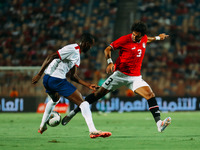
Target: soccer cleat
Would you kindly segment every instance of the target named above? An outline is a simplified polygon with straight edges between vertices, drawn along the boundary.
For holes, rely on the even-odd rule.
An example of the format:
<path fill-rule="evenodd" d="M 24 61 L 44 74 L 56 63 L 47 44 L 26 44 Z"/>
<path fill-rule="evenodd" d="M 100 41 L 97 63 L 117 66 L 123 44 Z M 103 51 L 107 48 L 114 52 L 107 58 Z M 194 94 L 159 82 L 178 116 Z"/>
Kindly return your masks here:
<path fill-rule="evenodd" d="M 40 127 L 38 130 L 38 133 L 42 134 L 43 132 L 47 130 L 47 126 L 45 125 L 44 127 Z"/>
<path fill-rule="evenodd" d="M 167 126 L 171 123 L 171 118 L 169 117 L 168 116 L 165 120 L 161 121 L 160 125 L 158 127 L 158 132 L 163 132 Z"/>
<path fill-rule="evenodd" d="M 63 126 L 64 126 L 69 123 L 69 122 L 73 117 L 74 116 L 70 116 L 66 115 L 62 120 L 62 122 L 61 122 Z"/>
<path fill-rule="evenodd" d="M 110 136 L 113 134 L 111 132 L 107 132 L 103 131 L 105 132 L 101 131 L 96 131 L 94 132 L 90 132 L 90 138 L 94 138 L 101 137 L 105 138 Z"/>
<path fill-rule="evenodd" d="M 77 114 L 73 111 L 70 112 L 70 113 L 63 118 L 61 124 L 64 126 L 69 123 L 69 121 Z"/>

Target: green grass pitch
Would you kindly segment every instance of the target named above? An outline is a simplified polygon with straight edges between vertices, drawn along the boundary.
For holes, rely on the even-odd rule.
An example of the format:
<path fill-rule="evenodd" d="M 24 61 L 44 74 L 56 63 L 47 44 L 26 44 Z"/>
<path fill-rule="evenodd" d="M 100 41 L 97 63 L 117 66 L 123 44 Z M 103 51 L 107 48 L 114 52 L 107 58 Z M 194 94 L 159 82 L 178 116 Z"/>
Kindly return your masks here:
<path fill-rule="evenodd" d="M 106 115 L 98 115 L 97 113 L 93 113 L 93 119 L 97 129 L 112 132 L 112 136 L 108 138 L 102 138 L 90 139 L 87 126 L 80 112 L 68 125 L 64 126 L 60 125 L 56 127 L 48 127 L 48 130 L 41 135 L 37 131 L 43 114 L 29 113 L 0 113 L 0 150 L 72 150 L 84 150 L 88 149 L 101 150 L 173 150 L 195 150 L 200 149 L 200 112 L 184 112 L 162 113 L 161 115 L 162 119 L 169 116 L 172 118 L 172 124 L 162 133 L 158 133 L 152 116 L 150 112 L 132 112 L 130 113 L 110 113 Z M 65 114 L 61 114 L 62 118 Z"/>

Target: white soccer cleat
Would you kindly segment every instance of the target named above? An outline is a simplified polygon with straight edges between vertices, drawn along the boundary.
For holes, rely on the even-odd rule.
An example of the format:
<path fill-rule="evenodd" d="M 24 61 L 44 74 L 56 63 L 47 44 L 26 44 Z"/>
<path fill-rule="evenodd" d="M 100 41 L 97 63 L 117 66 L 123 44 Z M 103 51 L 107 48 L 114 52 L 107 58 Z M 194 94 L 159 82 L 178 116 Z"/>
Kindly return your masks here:
<path fill-rule="evenodd" d="M 158 122 L 158 132 L 163 132 L 168 125 L 171 124 L 171 117 L 167 117 L 165 120 L 161 121 L 160 122 L 159 124 Z"/>

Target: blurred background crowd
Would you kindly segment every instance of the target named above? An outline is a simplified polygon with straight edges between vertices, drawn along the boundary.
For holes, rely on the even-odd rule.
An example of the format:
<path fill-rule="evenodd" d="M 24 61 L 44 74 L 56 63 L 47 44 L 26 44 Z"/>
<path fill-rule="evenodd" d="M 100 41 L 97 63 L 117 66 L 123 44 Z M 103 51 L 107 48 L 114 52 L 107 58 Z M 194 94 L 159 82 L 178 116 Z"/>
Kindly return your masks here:
<path fill-rule="evenodd" d="M 89 82 L 98 84 L 99 80 L 106 77 L 105 70 L 107 64 L 103 52 L 106 47 L 113 41 L 118 38 L 115 33 L 121 36 L 123 35 L 116 26 L 116 22 L 123 20 L 122 10 L 119 9 L 120 4 L 125 3 L 131 4 L 133 0 L 38 0 L 0 0 L 0 66 L 40 66 L 48 54 L 52 53 L 67 44 L 78 42 L 81 34 L 88 31 L 96 37 L 96 44 L 86 56 L 81 56 L 81 64 L 79 68 L 79 76 L 83 79 Z M 157 96 L 199 96 L 200 86 L 200 72 L 199 68 L 200 62 L 200 4 L 199 0 L 136 0 L 130 14 L 134 14 L 134 19 L 127 15 L 125 19 L 129 19 L 132 23 L 135 21 L 140 20 L 146 23 L 148 27 L 148 36 L 154 36 L 163 33 L 169 34 L 170 38 L 164 41 L 157 41 L 148 45 L 146 51 L 141 72 L 144 80 L 147 81 Z M 41 81 L 36 87 L 30 84 L 35 71 L 26 70 L 6 71 L 0 69 L 0 96 L 8 96 L 12 90 L 17 91 L 19 96 L 39 96 L 46 95 Z M 133 92 L 125 88 L 121 88 L 117 91 L 112 93 L 119 96 L 134 96 Z M 80 85 L 74 83 L 84 96 L 93 92 Z M 127 29 L 125 34 L 129 34 L 130 30 L 131 24 L 127 24 Z M 118 51 L 112 54 L 115 59 L 118 55 Z"/>

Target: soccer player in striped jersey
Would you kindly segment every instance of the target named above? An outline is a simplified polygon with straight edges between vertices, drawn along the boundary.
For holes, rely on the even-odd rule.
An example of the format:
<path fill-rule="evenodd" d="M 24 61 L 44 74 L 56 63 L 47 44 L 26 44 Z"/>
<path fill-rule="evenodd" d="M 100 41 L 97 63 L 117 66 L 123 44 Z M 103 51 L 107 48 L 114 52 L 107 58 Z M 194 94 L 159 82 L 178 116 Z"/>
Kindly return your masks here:
<path fill-rule="evenodd" d="M 164 40 L 169 36 L 164 33 L 154 37 L 150 37 L 146 35 L 147 31 L 146 25 L 142 22 L 138 22 L 133 24 L 131 29 L 132 33 L 123 36 L 113 42 L 104 50 L 105 56 L 107 60 L 108 65 L 106 69 L 106 73 L 113 73 L 103 84 L 96 92 L 89 95 L 84 99 L 90 103 L 90 104 L 105 96 L 108 92 L 113 91 L 118 88 L 124 85 L 147 100 L 149 107 L 149 109 L 151 112 L 157 125 L 158 131 L 161 132 L 171 123 L 171 119 L 172 118 L 168 117 L 162 121 L 160 115 L 159 107 L 155 98 L 155 95 L 151 88 L 142 78 L 141 73 L 141 69 L 142 63 L 145 53 L 147 43 L 149 43 L 158 40 Z M 62 121 L 62 125 L 66 125 L 80 109 L 76 107 L 76 109 L 71 111 L 68 115 L 64 117 Z M 114 64 L 111 58 L 111 51 L 119 49 L 119 56 Z"/>
<path fill-rule="evenodd" d="M 51 113 L 55 106 L 60 100 L 60 95 L 63 96 L 74 103 L 78 105 L 85 120 L 89 129 L 90 135 L 91 138 L 102 137 L 107 137 L 111 136 L 111 132 L 106 132 L 98 131 L 95 127 L 92 119 L 92 115 L 89 107 L 89 103 L 83 99 L 81 94 L 76 87 L 66 80 L 66 75 L 70 70 L 71 74 L 71 80 L 83 85 L 95 91 L 98 85 L 88 83 L 80 79 L 77 74 L 77 68 L 80 64 L 80 54 L 81 52 L 85 53 L 93 46 L 94 42 L 94 37 L 90 34 L 86 33 L 82 35 L 80 44 L 74 43 L 76 44 L 71 44 L 67 45 L 60 49 L 56 52 L 47 56 L 47 58 L 45 59 L 39 72 L 36 76 L 33 77 L 32 82 L 34 85 L 38 82 L 44 72 L 45 74 L 43 80 L 43 84 L 47 92 L 51 99 L 47 104 L 43 116 L 38 132 L 42 134 L 47 128 L 46 122 L 49 118 Z"/>

